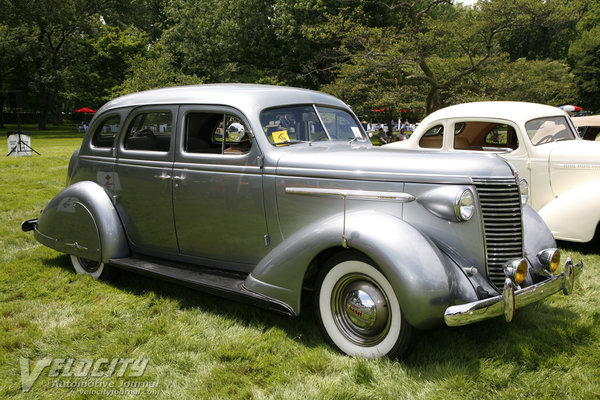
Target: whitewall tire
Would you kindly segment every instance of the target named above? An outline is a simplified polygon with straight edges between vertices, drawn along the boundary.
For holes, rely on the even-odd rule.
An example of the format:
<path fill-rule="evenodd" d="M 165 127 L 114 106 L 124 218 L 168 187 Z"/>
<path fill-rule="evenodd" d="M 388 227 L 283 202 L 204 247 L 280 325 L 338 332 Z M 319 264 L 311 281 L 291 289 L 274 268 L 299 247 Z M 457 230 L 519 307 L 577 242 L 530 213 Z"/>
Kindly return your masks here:
<path fill-rule="evenodd" d="M 399 302 L 391 285 L 384 275 L 365 257 L 354 251 L 333 258 L 317 276 L 314 304 L 316 316 L 323 334 L 327 341 L 340 351 L 348 355 L 369 358 L 387 356 L 393 358 L 400 357 L 407 352 L 410 346 L 413 329 L 404 319 Z"/>
<path fill-rule="evenodd" d="M 73 266 L 76 273 L 81 274 L 88 275 L 95 279 L 107 279 L 111 273 L 111 268 L 104 263 L 98 262 L 83 258 L 72 255 L 70 255 L 71 261 Z"/>

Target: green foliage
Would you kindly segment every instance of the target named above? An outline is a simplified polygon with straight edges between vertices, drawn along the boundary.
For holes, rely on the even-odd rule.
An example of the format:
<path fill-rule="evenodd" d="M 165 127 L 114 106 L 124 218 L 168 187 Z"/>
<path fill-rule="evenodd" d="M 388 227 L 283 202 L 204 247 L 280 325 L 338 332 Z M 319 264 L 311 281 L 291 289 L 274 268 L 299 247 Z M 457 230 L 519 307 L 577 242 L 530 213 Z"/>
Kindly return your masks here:
<path fill-rule="evenodd" d="M 294 26 L 298 14 L 306 11 L 289 2 L 265 0 L 206 0 L 195 2 L 173 0 L 166 10 L 170 26 L 163 34 L 164 48 L 185 75 L 197 75 L 207 82 L 255 82 L 266 79 L 272 81 L 296 84 L 303 80 L 299 76 L 302 70 L 302 59 L 310 56 L 312 49 Z"/>
<path fill-rule="evenodd" d="M 600 1 L 589 1 L 589 8 L 578 26 L 579 35 L 576 39 L 572 41 L 569 50 L 569 60 L 573 68 L 573 72 L 576 78 L 581 104 L 587 108 L 599 112 L 600 110 Z"/>
<path fill-rule="evenodd" d="M 510 62 L 507 57 L 500 56 L 490 60 L 490 64 L 487 68 L 472 76 L 472 83 L 463 85 L 457 90 L 444 94 L 455 103 L 459 103 L 472 101 L 487 100 L 526 101 L 557 106 L 571 103 L 578 94 L 573 75 L 569 70 L 569 66 L 564 62 L 553 60 L 528 60 L 523 58 Z"/>
<path fill-rule="evenodd" d="M 268 83 L 320 89 L 336 94 L 365 116 L 373 108 L 394 110 L 385 119 L 397 118 L 397 109 L 430 111 L 462 100 L 507 98 L 530 99 L 552 103 L 578 103 L 593 110 L 599 110 L 598 46 L 600 10 L 599 0 L 485 0 L 470 8 L 448 0 L 304 0 L 292 2 L 285 0 L 48 0 L 2 0 L 3 12 L 0 16 L 0 97 L 6 110 L 6 91 L 21 90 L 26 93 L 27 110 L 39 113 L 41 125 L 81 106 L 97 107 L 114 95 L 148 88 L 178 84 L 218 82 Z M 419 119 L 423 114 L 413 114 L 411 120 Z M 569 79 L 577 85 L 576 93 Z"/>
<path fill-rule="evenodd" d="M 175 69 L 171 56 L 158 48 L 153 48 L 143 55 L 139 55 L 131 60 L 127 72 L 127 76 L 123 83 L 113 90 L 112 97 L 136 92 L 156 88 L 180 85 L 197 84 L 202 84 L 204 80 L 194 75 L 187 75 Z"/>
<path fill-rule="evenodd" d="M 113 97 L 113 93 L 125 80 L 127 70 L 134 60 L 146 52 L 148 37 L 145 33 L 134 27 L 119 28 L 98 23 L 91 32 L 83 36 L 79 42 L 79 54 L 74 54 L 74 57 L 86 61 L 68 67 L 71 77 L 68 85 L 63 94 L 71 109 L 75 109 L 83 105 L 98 108 Z M 82 86 L 87 90 L 81 91 Z"/>

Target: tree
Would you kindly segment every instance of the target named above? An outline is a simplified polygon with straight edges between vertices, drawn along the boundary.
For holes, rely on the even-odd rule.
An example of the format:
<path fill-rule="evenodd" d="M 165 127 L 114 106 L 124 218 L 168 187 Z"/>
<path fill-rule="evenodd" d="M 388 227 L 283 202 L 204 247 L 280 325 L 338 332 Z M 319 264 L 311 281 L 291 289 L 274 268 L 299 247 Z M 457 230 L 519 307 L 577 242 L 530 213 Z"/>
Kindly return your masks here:
<path fill-rule="evenodd" d="M 7 101 L 6 96 L 8 92 L 22 88 L 24 84 L 19 68 L 19 62 L 26 57 L 26 46 L 17 39 L 24 33 L 19 27 L 13 28 L 0 22 L 0 54 L 3 54 L 0 58 L 0 128 L 4 128 L 4 105 Z"/>
<path fill-rule="evenodd" d="M 580 105 L 592 111 L 600 112 L 600 1 L 585 1 L 586 8 L 584 17 L 582 18 L 577 27 L 577 35 L 570 45 L 568 57 L 573 69 L 579 92 L 579 97 Z"/>
<path fill-rule="evenodd" d="M 90 27 L 89 32 L 82 36 L 73 47 L 77 53 L 72 56 L 85 61 L 80 63 L 71 63 L 66 67 L 69 76 L 61 95 L 69 105 L 68 109 L 80 108 L 82 104 L 92 107 L 99 107 L 113 96 L 115 91 L 123 82 L 130 67 L 140 56 L 145 54 L 149 40 L 147 34 L 134 27 L 120 27 L 100 23 Z"/>
<path fill-rule="evenodd" d="M 297 3 L 281 0 L 204 0 L 193 2 L 182 0 L 173 0 L 166 9 L 169 25 L 161 39 L 164 47 L 170 54 L 174 63 L 187 75 L 195 75 L 207 82 L 258 82 L 316 87 L 310 76 L 304 73 L 304 66 L 318 50 L 311 41 L 304 36 L 300 28 L 308 18 L 318 18 L 319 2 L 310 0 Z"/>
<path fill-rule="evenodd" d="M 192 84 L 199 84 L 205 82 L 195 75 L 186 75 L 175 67 L 172 59 L 169 53 L 164 50 L 160 44 L 151 48 L 144 54 L 139 55 L 130 61 L 129 67 L 126 73 L 126 79 L 118 86 L 114 88 L 112 95 L 117 96 L 150 89 L 170 86 Z"/>
<path fill-rule="evenodd" d="M 446 95 L 457 103 L 488 100 L 525 101 L 558 106 L 571 103 L 577 94 L 574 78 L 567 63 L 559 60 L 529 60 L 522 58 L 511 62 L 508 54 L 502 54 L 493 58 L 487 67 L 471 77 L 471 83 L 462 85 Z"/>
<path fill-rule="evenodd" d="M 93 20 L 98 18 L 100 11 L 113 5 L 113 0 L 47 0 L 39 2 L 32 0 L 22 0 L 15 2 L 5 0 L 4 11 L 10 27 L 19 27 L 24 33 L 19 43 L 27 45 L 28 53 L 27 58 L 23 59 L 19 67 L 21 73 L 26 73 L 29 79 L 28 90 L 35 97 L 40 115 L 39 128 L 45 130 L 49 114 L 57 111 L 60 92 L 64 87 L 69 76 L 66 67 L 75 60 L 70 59 L 67 55 L 74 42 L 80 39 L 82 33 Z"/>

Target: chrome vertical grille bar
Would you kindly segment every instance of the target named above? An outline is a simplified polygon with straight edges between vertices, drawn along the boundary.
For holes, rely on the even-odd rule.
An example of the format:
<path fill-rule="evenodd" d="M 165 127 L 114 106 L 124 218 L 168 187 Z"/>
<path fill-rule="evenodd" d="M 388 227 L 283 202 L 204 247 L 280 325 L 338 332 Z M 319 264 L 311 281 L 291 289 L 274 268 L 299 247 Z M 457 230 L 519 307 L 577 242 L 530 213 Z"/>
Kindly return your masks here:
<path fill-rule="evenodd" d="M 506 278 L 503 271 L 503 264 L 510 259 L 523 257 L 523 235 L 521 209 L 519 188 L 514 179 L 487 179 L 473 178 L 473 182 L 476 188 L 480 201 L 485 233 L 487 266 L 489 282 L 501 292 Z"/>

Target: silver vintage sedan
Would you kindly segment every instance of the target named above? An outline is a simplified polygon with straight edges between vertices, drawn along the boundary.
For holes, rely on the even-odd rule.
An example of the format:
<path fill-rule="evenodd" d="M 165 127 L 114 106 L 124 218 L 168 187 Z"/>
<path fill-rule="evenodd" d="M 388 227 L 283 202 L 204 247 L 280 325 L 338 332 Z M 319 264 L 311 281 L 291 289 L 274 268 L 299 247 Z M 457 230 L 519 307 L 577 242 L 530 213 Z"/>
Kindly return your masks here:
<path fill-rule="evenodd" d="M 34 231 L 35 238 L 46 246 L 70 255 L 75 271 L 101 279 L 119 269 L 130 270 L 257 305 L 295 317 L 301 312 L 302 297 L 313 295 L 314 311 L 326 341 L 348 355 L 401 357 L 410 348 L 414 332 L 444 323 L 453 327 L 501 316 L 510 322 L 516 309 L 558 292 L 570 293 L 583 264 L 562 263 L 552 235 L 536 212 L 527 205 L 527 189 L 508 162 L 494 155 L 393 151 L 373 147 L 355 115 L 344 102 L 323 93 L 293 88 L 251 85 L 206 85 L 151 90 L 118 98 L 104 105 L 95 116 L 80 149 L 70 159 L 67 187 L 50 202 L 38 218 L 23 222 L 23 231 Z"/>

